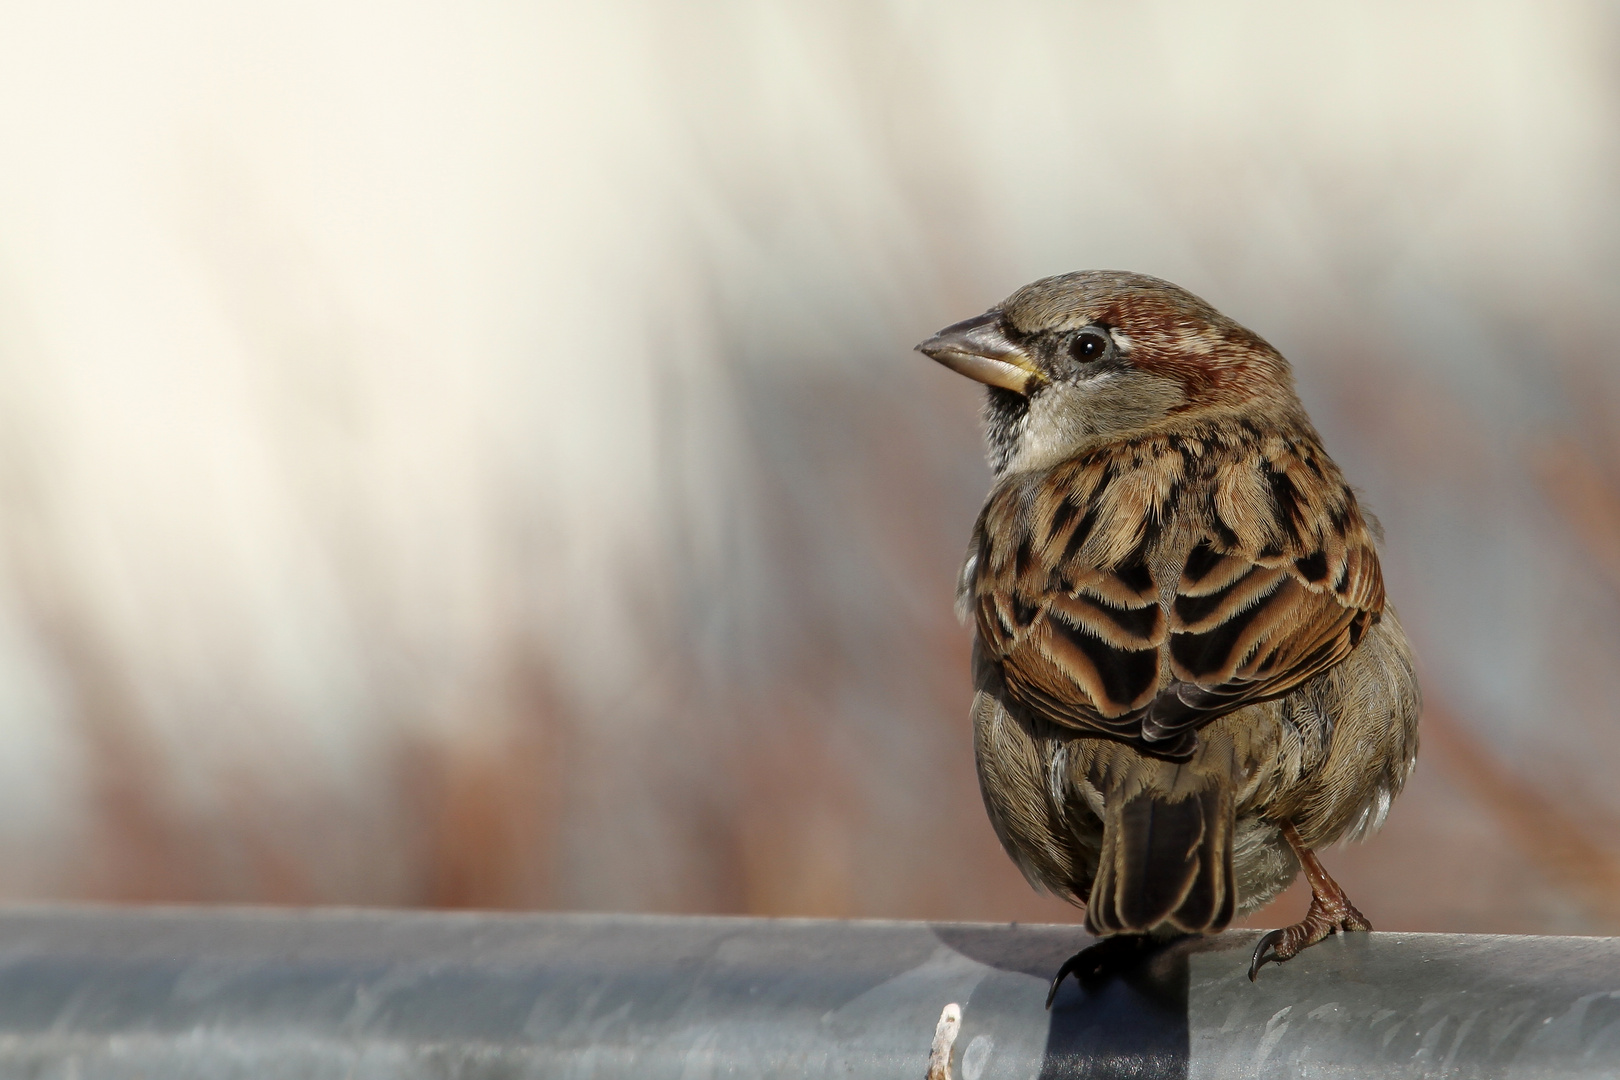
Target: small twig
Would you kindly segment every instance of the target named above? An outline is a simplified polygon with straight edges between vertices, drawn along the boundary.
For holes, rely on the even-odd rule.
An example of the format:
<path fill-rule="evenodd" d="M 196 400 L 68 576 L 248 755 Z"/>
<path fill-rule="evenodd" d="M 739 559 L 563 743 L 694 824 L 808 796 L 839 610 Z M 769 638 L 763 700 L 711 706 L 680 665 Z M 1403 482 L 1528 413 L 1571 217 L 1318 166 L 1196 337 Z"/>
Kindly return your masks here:
<path fill-rule="evenodd" d="M 955 1041 L 960 1031 L 961 1019 L 961 1009 L 958 1003 L 949 1003 L 944 1009 L 937 1024 L 932 1044 L 926 1080 L 951 1080 L 950 1060 Z"/>

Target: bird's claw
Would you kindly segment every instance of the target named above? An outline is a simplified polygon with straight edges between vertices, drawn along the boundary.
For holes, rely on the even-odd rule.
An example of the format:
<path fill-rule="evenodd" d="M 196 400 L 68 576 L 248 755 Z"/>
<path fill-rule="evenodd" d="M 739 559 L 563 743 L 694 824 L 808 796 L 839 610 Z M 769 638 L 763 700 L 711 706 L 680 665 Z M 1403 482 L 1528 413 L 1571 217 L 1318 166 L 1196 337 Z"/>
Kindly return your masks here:
<path fill-rule="evenodd" d="M 1275 929 L 1264 934 L 1257 944 L 1253 952 L 1248 972 L 1250 982 L 1256 981 L 1259 970 L 1267 962 L 1281 962 L 1291 957 L 1297 950 L 1289 950 L 1286 955 L 1282 955 L 1282 950 L 1278 948 L 1276 956 L 1267 956 L 1268 951 L 1279 944 L 1287 936 L 1287 929 Z"/>
<path fill-rule="evenodd" d="M 1251 982 L 1256 981 L 1259 970 L 1267 962 L 1284 962 L 1333 933 L 1372 930 L 1371 923 L 1342 895 L 1338 898 L 1328 902 L 1314 895 L 1305 919 L 1290 926 L 1269 931 L 1258 942 L 1252 955 L 1248 975 Z"/>
<path fill-rule="evenodd" d="M 1135 969 L 1163 943 L 1144 935 L 1124 934 L 1102 939 L 1073 955 L 1063 962 L 1051 982 L 1046 1000 L 1046 1009 L 1051 1009 L 1063 981 L 1072 974 L 1083 987 L 1100 978 L 1104 979 L 1125 974 Z"/>
<path fill-rule="evenodd" d="M 1050 1011 L 1062 982 L 1071 974 L 1079 969 L 1085 955 L 1084 949 L 1064 961 L 1052 979 L 1045 1002 L 1046 1009 Z"/>

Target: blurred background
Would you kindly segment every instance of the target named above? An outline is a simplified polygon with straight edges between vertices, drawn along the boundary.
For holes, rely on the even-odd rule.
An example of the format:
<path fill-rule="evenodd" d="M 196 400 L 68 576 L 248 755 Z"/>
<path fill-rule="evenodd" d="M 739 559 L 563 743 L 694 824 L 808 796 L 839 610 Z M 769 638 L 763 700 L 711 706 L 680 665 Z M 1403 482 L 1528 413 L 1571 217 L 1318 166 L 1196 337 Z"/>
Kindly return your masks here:
<path fill-rule="evenodd" d="M 954 573 L 986 486 L 975 386 L 909 351 L 915 342 L 1041 276 L 1086 267 L 1130 268 L 1176 280 L 1268 338 L 1290 357 L 1326 443 L 1386 526 L 1385 576 L 1419 652 L 1428 704 L 1419 768 L 1381 836 L 1325 858 L 1381 929 L 1620 933 L 1620 734 L 1614 688 L 1620 632 L 1620 8 L 1575 0 L 1402 3 L 742 0 L 552 2 L 0 2 L 0 896 L 1035 920 L 1078 916 L 1030 890 L 998 848 L 978 800 L 968 724 L 968 634 L 951 613 Z M 1306 902 L 1297 888 L 1256 921 L 1293 922 Z"/>

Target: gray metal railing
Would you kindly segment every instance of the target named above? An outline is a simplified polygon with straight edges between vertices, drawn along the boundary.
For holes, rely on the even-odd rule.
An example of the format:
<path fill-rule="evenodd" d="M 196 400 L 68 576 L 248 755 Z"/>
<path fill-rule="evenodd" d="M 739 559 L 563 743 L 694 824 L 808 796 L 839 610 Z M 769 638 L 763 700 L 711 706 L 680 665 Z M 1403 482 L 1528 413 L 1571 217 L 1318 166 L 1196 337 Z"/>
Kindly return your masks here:
<path fill-rule="evenodd" d="M 892 1077 L 923 1080 L 933 1053 L 960 1080 L 1045 1077 L 1592 1076 L 1620 1074 L 1620 939 L 1377 934 L 1328 941 L 1250 983 L 1245 974 L 1252 931 L 1138 951 L 1109 947 L 1090 954 L 1084 979 L 1066 982 L 1050 1012 L 1042 1006 L 1049 978 L 1062 961 L 1091 940 L 1074 927 L 734 919 L 197 908 L 51 908 L 0 912 L 0 1077 L 305 1078 L 521 1078 Z M 953 1003 L 961 1016 L 954 1032 L 940 1017 Z"/>

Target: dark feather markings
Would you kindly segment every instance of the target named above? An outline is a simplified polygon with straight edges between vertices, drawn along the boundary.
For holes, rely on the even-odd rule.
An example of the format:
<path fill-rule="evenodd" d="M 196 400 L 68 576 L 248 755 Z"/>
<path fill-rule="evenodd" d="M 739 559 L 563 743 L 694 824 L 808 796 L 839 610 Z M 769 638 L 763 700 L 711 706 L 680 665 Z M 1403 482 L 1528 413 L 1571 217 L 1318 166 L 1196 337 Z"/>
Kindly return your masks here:
<path fill-rule="evenodd" d="M 1329 510 L 1329 518 L 1334 533 L 1344 535 L 1350 531 L 1351 518 L 1350 503 L 1346 501 L 1340 501 Z"/>
<path fill-rule="evenodd" d="M 1022 578 L 1033 559 L 1033 555 L 1030 537 L 1026 535 L 1020 539 L 1015 551 L 1014 572 L 1016 577 Z"/>
<path fill-rule="evenodd" d="M 1126 587 L 1139 595 L 1151 593 L 1156 588 L 1145 556 L 1145 552 L 1152 538 L 1150 534 L 1129 556 L 1113 569 L 1113 572 Z"/>
<path fill-rule="evenodd" d="M 989 614 L 993 616 L 995 623 L 1000 629 L 1002 639 L 1010 639 L 1015 632 L 1015 626 L 1008 621 L 1008 617 L 1001 603 L 997 603 L 993 597 L 987 597 L 981 605 L 981 610 L 987 609 Z"/>
<path fill-rule="evenodd" d="M 1202 726 L 1246 705 L 1282 696 L 1341 661 L 1363 638 L 1384 603 L 1377 557 L 1353 498 L 1329 460 L 1316 456 L 1307 435 L 1275 442 L 1284 465 L 1257 456 L 1253 439 L 1212 432 L 1111 448 L 1061 466 L 1048 479 L 1028 478 L 1001 488 L 986 507 L 972 582 L 986 663 L 998 673 L 998 694 L 1011 709 L 1088 734 L 1125 741 L 1152 757 L 1179 762 L 1192 755 Z M 1164 532 L 1190 517 L 1207 532 L 1194 540 L 1176 581 L 1176 596 L 1161 607 L 1156 574 Z M 1258 483 L 1259 513 L 1274 519 L 1244 541 L 1215 505 L 1222 485 Z M 1131 552 L 1112 565 L 1093 558 L 1088 546 Z M 1109 491 L 1130 479 L 1132 498 L 1115 505 Z M 1214 919 L 1221 919 L 1219 897 L 1193 902 L 1200 918 L 1215 903 Z M 1158 690 L 1165 663 L 1173 664 L 1174 681 Z M 1311 506 L 1325 515 L 1312 526 L 1304 517 Z M 1142 492 L 1158 491 L 1135 517 Z"/>
<path fill-rule="evenodd" d="M 1015 714 L 1033 715 L 1047 722 L 1056 722 L 1076 726 L 1078 722 L 1073 716 L 1069 703 L 1057 699 L 1041 689 L 1007 677 L 1007 673 L 1003 672 L 1005 686 L 1015 691 L 1008 709 Z M 1084 717 L 1084 725 L 1088 734 L 1136 744 L 1140 710 L 1135 713 L 1127 713 L 1115 719 Z"/>
<path fill-rule="evenodd" d="M 1096 504 L 1092 503 L 1086 510 L 1072 532 L 1065 546 L 1061 561 L 1066 564 L 1074 560 L 1095 526 Z"/>
<path fill-rule="evenodd" d="M 1220 459 L 1215 453 L 1207 453 L 1199 450 L 1196 458 L 1198 465 L 1197 478 L 1204 483 L 1214 479 L 1220 468 Z"/>
<path fill-rule="evenodd" d="M 1269 462 L 1264 470 L 1273 506 L 1275 519 L 1284 529 L 1291 545 L 1297 546 L 1300 540 L 1299 523 L 1299 497 L 1292 481 L 1285 471 L 1278 469 L 1275 463 Z"/>
<path fill-rule="evenodd" d="M 1065 527 L 1076 515 L 1077 509 L 1073 502 L 1066 498 L 1059 500 L 1053 513 L 1048 532 L 1048 543 L 1062 532 Z"/>
<path fill-rule="evenodd" d="M 1224 714 L 1234 708 L 1234 695 L 1206 689 L 1184 681 L 1172 680 L 1149 705 L 1141 724 L 1142 738 L 1152 746 L 1155 756 L 1166 756 L 1159 747 L 1167 744 L 1176 745 L 1170 740 L 1183 740 L 1204 722 Z"/>
<path fill-rule="evenodd" d="M 1101 474 L 1089 497 L 1089 503 L 1093 506 L 1099 505 L 1103 501 L 1107 491 L 1117 477 L 1119 472 L 1115 461 L 1111 456 L 1105 463 Z"/>
<path fill-rule="evenodd" d="M 1156 523 L 1161 525 L 1173 520 L 1179 508 L 1183 486 L 1183 479 L 1177 478 L 1170 483 L 1163 498 L 1159 501 L 1155 508 L 1154 513 Z"/>
<path fill-rule="evenodd" d="M 1216 551 L 1207 539 L 1203 539 L 1193 548 L 1187 559 L 1183 575 L 1189 585 L 1197 585 L 1220 563 L 1224 556 Z"/>
<path fill-rule="evenodd" d="M 1078 596 L 1061 598 L 1049 601 L 1049 611 L 1055 616 L 1060 616 L 1073 625 L 1083 628 L 1089 623 L 1105 620 L 1126 637 L 1137 639 L 1145 646 L 1156 646 L 1164 623 L 1163 610 L 1155 603 L 1133 608 L 1124 608 L 1098 601 L 1082 593 Z"/>
<path fill-rule="evenodd" d="M 1158 680 L 1159 658 L 1156 649 L 1129 651 L 1115 648 L 1094 635 L 1060 620 L 1048 620 L 1049 631 L 1061 636 L 1081 652 L 1094 666 L 1110 703 L 1128 703 L 1137 699 Z"/>
<path fill-rule="evenodd" d="M 1261 567 L 1255 566 L 1222 588 L 1201 596 L 1179 595 L 1174 603 L 1174 612 L 1185 626 L 1200 622 L 1214 612 L 1236 591 L 1257 573 L 1264 573 Z"/>
<path fill-rule="evenodd" d="M 1198 678 L 1216 674 L 1233 659 L 1230 654 L 1251 623 L 1268 605 L 1269 597 L 1264 601 L 1250 606 L 1236 613 L 1213 629 L 1202 634 L 1172 633 L 1169 640 L 1170 654 L 1177 664 Z"/>
<path fill-rule="evenodd" d="M 1349 630 L 1349 641 L 1352 648 L 1359 644 L 1368 624 L 1369 614 L 1365 610 L 1357 613 L 1350 623 Z"/>
<path fill-rule="evenodd" d="M 1313 584 L 1319 583 L 1326 579 L 1328 571 L 1326 552 L 1318 551 L 1308 556 L 1295 559 L 1295 566 L 1306 580 Z"/>
<path fill-rule="evenodd" d="M 1163 611 L 1156 605 L 1133 609 L 1121 609 L 1099 604 L 1096 609 L 1127 634 L 1144 639 L 1149 639 L 1154 636 L 1163 622 Z"/>
<path fill-rule="evenodd" d="M 1195 458 L 1185 439 L 1181 435 L 1171 434 L 1166 441 L 1170 450 L 1178 455 L 1181 461 L 1181 467 L 1180 476 L 1184 479 L 1189 478 L 1193 472 L 1192 468 Z"/>

